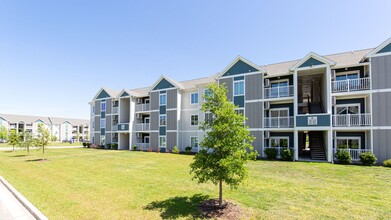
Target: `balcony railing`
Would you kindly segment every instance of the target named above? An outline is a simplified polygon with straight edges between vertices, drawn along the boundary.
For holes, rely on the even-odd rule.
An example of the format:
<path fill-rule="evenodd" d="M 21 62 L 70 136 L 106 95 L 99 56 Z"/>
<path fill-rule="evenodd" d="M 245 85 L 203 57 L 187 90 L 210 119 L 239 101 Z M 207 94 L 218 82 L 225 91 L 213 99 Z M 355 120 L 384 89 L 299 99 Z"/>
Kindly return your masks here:
<path fill-rule="evenodd" d="M 118 137 L 113 137 L 112 139 L 112 143 L 118 143 Z"/>
<path fill-rule="evenodd" d="M 112 131 L 118 131 L 118 124 L 113 124 L 112 127 Z"/>
<path fill-rule="evenodd" d="M 118 131 L 128 131 L 129 129 L 129 124 L 127 123 L 121 123 L 119 124 L 118 125 Z"/>
<path fill-rule="evenodd" d="M 349 92 L 354 91 L 369 90 L 370 88 L 370 78 L 361 78 L 357 79 L 352 79 L 344 80 L 332 81 L 332 92 L 336 93 L 339 92 Z"/>
<path fill-rule="evenodd" d="M 359 161 L 360 159 L 359 157 L 361 153 L 367 152 L 371 152 L 371 150 L 369 149 L 340 149 L 338 150 L 344 150 L 348 151 L 353 161 Z M 338 149 L 335 149 L 334 150 L 334 158 L 336 153 L 337 153 Z"/>
<path fill-rule="evenodd" d="M 150 145 L 149 143 L 136 143 L 135 145 L 137 146 L 137 150 L 147 151 Z"/>
<path fill-rule="evenodd" d="M 347 114 L 333 115 L 333 126 L 336 127 L 346 127 L 365 126 L 370 126 L 371 124 L 371 115 L 370 113 L 366 113 L 364 114 Z"/>
<path fill-rule="evenodd" d="M 141 111 L 149 111 L 150 109 L 150 104 L 148 103 L 146 104 L 137 104 L 136 107 L 136 112 Z"/>
<path fill-rule="evenodd" d="M 113 107 L 112 109 L 112 113 L 115 114 L 119 113 L 118 112 L 118 107 Z"/>
<path fill-rule="evenodd" d="M 149 131 L 150 129 L 150 123 L 140 123 L 136 124 L 136 131 Z"/>
<path fill-rule="evenodd" d="M 283 87 L 265 88 L 264 91 L 266 100 L 267 99 L 273 98 L 277 98 L 292 97 L 294 94 L 294 87 L 292 86 L 281 86 Z"/>
<path fill-rule="evenodd" d="M 294 125 L 294 117 L 266 117 L 268 118 L 264 118 L 264 127 L 267 128 L 292 128 Z"/>

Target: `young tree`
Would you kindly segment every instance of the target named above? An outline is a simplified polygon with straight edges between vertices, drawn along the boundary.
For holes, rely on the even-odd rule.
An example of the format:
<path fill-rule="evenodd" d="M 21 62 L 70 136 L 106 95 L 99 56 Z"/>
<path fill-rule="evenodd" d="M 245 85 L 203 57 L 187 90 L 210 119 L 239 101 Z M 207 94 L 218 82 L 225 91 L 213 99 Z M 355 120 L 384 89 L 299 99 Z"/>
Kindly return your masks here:
<path fill-rule="evenodd" d="M 21 141 L 20 135 L 15 131 L 17 130 L 12 130 L 9 132 L 9 136 L 8 138 L 9 144 L 13 146 L 13 151 L 15 151 L 15 146 L 18 146 L 20 143 L 20 139 Z"/>
<path fill-rule="evenodd" d="M 51 141 L 54 142 L 58 141 L 57 140 L 57 136 L 56 135 L 52 135 L 51 137 Z"/>
<path fill-rule="evenodd" d="M 7 140 L 8 138 L 8 131 L 6 127 L 5 126 L 1 126 L 0 129 L 0 140 Z"/>
<path fill-rule="evenodd" d="M 219 184 L 219 207 L 222 208 L 223 186 L 223 182 L 233 188 L 237 188 L 240 183 L 248 176 L 248 171 L 245 165 L 248 160 L 255 159 L 258 154 L 254 151 L 251 144 L 255 139 L 250 133 L 247 127 L 244 126 L 244 121 L 247 120 L 242 114 L 236 114 L 234 104 L 229 101 L 226 96 L 227 90 L 224 84 L 220 86 L 215 83 L 208 86 L 210 93 L 204 96 L 205 102 L 202 106 L 202 111 L 212 113 L 213 119 L 202 123 L 200 128 L 207 133 L 200 144 L 203 148 L 194 158 L 193 162 L 190 166 L 191 170 L 190 172 L 194 174 L 193 179 L 197 179 L 200 184 L 209 181 L 216 185 Z"/>
<path fill-rule="evenodd" d="M 38 147 L 41 147 L 42 149 L 42 156 L 43 156 L 42 160 L 44 160 L 45 146 L 47 146 L 50 140 L 50 134 L 49 130 L 45 128 L 43 124 L 39 124 L 38 126 L 37 133 L 37 139 L 36 139 Z"/>
<path fill-rule="evenodd" d="M 22 148 L 26 148 L 27 152 L 28 155 L 29 153 L 30 148 L 36 145 L 36 140 L 33 136 L 31 132 L 24 132 L 23 137 L 24 135 L 24 141 L 20 143 L 20 147 Z"/>

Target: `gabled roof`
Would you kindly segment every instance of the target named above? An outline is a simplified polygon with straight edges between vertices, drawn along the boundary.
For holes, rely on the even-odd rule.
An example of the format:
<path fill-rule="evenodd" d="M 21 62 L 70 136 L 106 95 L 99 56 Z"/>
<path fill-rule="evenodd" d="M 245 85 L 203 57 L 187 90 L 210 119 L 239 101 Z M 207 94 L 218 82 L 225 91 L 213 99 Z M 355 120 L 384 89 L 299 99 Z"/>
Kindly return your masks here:
<path fill-rule="evenodd" d="M 174 87 L 172 88 L 177 88 L 181 89 L 183 86 L 181 84 L 174 80 L 169 78 L 169 77 L 162 75 L 150 88 L 149 92 L 153 91 L 154 90 L 158 90 L 160 89 L 155 89 L 157 85 L 158 86 L 160 82 L 165 81 L 166 81 Z"/>
<path fill-rule="evenodd" d="M 332 66 L 336 64 L 336 62 L 329 59 L 325 57 L 319 55 L 313 52 L 311 52 L 304 57 L 304 58 L 299 61 L 289 69 L 292 71 L 296 69 L 304 67 L 309 66 L 325 64 L 328 64 Z M 304 66 L 303 65 L 304 63 Z M 305 65 L 306 64 L 308 65 Z"/>
<path fill-rule="evenodd" d="M 379 54 L 384 55 L 381 53 L 387 54 L 391 54 L 391 37 L 389 38 L 377 47 L 375 48 L 366 55 L 365 58 L 367 58 L 375 56 L 378 54 L 381 55 Z"/>
<path fill-rule="evenodd" d="M 232 61 L 231 62 L 226 68 L 217 75 L 216 74 L 216 78 L 220 78 L 221 77 L 234 67 L 236 64 L 241 62 L 245 64 L 249 67 L 247 71 L 242 73 L 259 71 L 261 72 L 265 72 L 265 70 L 261 67 L 257 65 L 245 58 L 239 55 Z"/>
<path fill-rule="evenodd" d="M 108 93 L 107 94 L 107 95 L 113 98 L 117 97 L 119 93 L 120 92 L 110 89 L 111 88 L 102 87 L 96 94 L 93 99 L 94 100 L 96 100 L 102 92 Z"/>
<path fill-rule="evenodd" d="M 89 125 L 89 120 L 82 119 L 64 118 L 55 117 L 39 116 L 22 115 L 6 114 L 0 114 L 0 118 L 2 118 L 10 123 L 17 123 L 22 122 L 26 124 L 30 124 L 39 122 L 40 120 L 42 123 L 49 124 L 61 124 L 67 121 L 74 126 L 79 125 Z"/>

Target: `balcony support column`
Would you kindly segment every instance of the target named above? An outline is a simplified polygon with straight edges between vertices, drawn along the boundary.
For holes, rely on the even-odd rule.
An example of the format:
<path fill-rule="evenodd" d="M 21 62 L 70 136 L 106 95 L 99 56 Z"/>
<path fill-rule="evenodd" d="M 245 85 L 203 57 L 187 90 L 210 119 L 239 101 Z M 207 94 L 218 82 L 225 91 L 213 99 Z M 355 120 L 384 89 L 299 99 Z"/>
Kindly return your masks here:
<path fill-rule="evenodd" d="M 299 141 L 298 134 L 298 130 L 295 130 L 294 133 L 294 161 L 298 160 L 298 154 L 299 156 L 298 151 L 298 147 L 299 149 L 298 145 Z"/>

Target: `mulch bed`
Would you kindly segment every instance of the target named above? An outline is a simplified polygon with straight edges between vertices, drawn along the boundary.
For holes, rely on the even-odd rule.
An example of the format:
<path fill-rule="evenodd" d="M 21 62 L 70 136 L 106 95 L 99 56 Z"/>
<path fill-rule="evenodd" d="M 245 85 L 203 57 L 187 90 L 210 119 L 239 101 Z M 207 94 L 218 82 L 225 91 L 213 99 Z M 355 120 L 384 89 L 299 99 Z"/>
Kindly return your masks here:
<path fill-rule="evenodd" d="M 209 199 L 200 204 L 199 208 L 203 217 L 208 218 L 215 218 L 227 220 L 234 220 L 239 219 L 241 214 L 241 210 L 239 206 L 233 203 L 225 201 L 223 201 L 223 208 L 219 208 L 219 203 L 218 199 Z"/>

